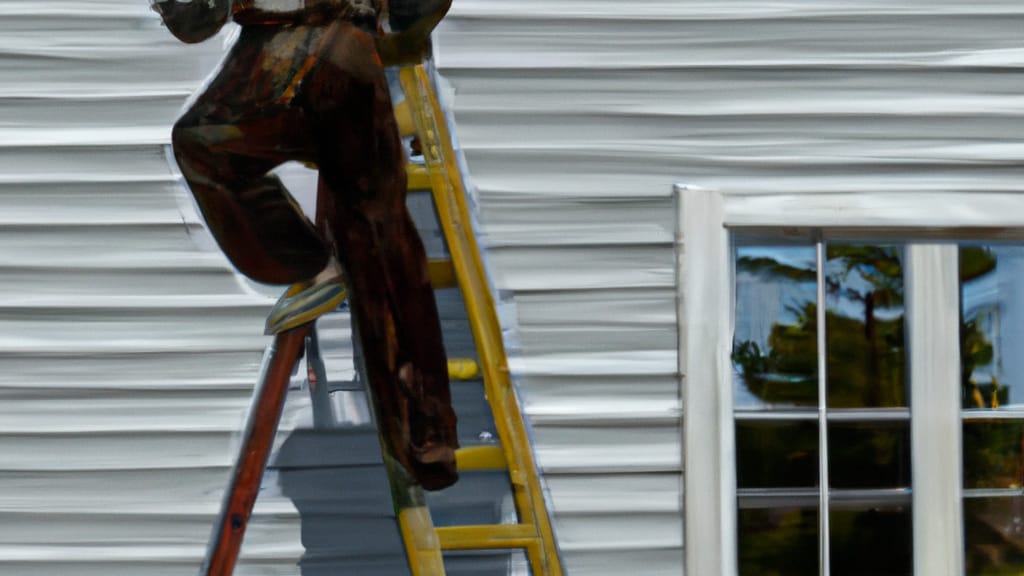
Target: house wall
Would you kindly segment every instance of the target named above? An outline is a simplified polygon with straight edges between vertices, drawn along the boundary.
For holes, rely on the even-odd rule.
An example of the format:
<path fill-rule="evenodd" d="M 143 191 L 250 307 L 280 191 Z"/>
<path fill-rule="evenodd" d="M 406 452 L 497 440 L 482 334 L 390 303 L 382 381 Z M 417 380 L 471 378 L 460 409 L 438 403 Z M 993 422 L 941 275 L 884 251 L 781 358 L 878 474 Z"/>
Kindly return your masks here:
<path fill-rule="evenodd" d="M 64 2 L 0 1 L 0 573 L 23 576 L 74 574 L 86 576 L 184 576 L 197 572 L 233 459 L 232 451 L 267 339 L 262 336 L 262 322 L 272 300 L 245 288 L 205 234 L 164 154 L 172 123 L 183 104 L 219 59 L 223 38 L 200 46 L 182 46 L 163 29 L 145 0 L 76 0 Z M 246 544 L 246 565 L 238 574 L 288 574 L 301 552 L 295 510 L 285 498 L 262 498 Z"/>
<path fill-rule="evenodd" d="M 552 498 L 565 561 L 572 574 L 678 574 L 682 556 L 680 396 L 676 373 L 671 183 L 680 182 L 752 193 L 910 192 L 1019 190 L 1024 10 L 1009 0 L 966 3 L 947 0 L 795 0 L 785 3 L 661 0 L 457 0 L 436 41 L 441 73 L 452 83 L 458 135 L 479 197 L 482 231 L 496 285 L 512 298 L 518 348 L 512 359 Z M 160 27 L 143 0 L 5 1 L 0 4 L 0 479 L 0 574 L 175 575 L 195 573 L 232 459 L 232 446 L 266 340 L 259 335 L 268 300 L 244 287 L 205 237 L 164 156 L 170 123 L 220 57 L 223 38 L 197 46 L 181 46 Z M 301 552 L 294 508 L 272 494 L 260 499 L 239 574 L 290 574 Z"/>
<path fill-rule="evenodd" d="M 972 192 L 1021 190 L 1024 39 L 1024 9 L 1008 0 L 967 3 L 944 0 L 798 0 L 790 2 L 643 0 L 628 3 L 603 0 L 457 0 L 437 37 L 439 69 L 454 87 L 453 105 L 459 137 L 479 198 L 483 233 L 498 287 L 515 297 L 521 351 L 514 366 L 533 426 L 538 456 L 550 487 L 560 540 L 571 574 L 678 574 L 682 556 L 680 402 L 675 378 L 671 184 L 676 182 L 747 193 Z"/>

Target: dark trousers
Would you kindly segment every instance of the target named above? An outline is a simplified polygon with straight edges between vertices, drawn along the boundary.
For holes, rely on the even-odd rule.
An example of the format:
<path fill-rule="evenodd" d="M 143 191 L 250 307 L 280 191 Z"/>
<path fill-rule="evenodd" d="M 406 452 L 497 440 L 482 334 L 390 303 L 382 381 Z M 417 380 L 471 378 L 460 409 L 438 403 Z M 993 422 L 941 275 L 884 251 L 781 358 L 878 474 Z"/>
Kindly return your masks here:
<path fill-rule="evenodd" d="M 446 360 L 437 310 L 429 280 L 424 248 L 405 206 L 405 160 L 386 79 L 370 34 L 347 21 L 337 20 L 319 25 L 246 25 L 215 77 L 173 128 L 173 143 L 176 160 L 217 242 L 239 271 L 259 282 L 288 284 L 313 278 L 335 250 L 345 271 L 353 314 L 359 326 L 368 378 L 373 389 L 381 431 L 394 456 L 427 488 L 439 488 L 454 482 L 455 416 L 451 409 Z M 319 167 L 318 224 L 309 221 L 279 180 L 267 172 L 289 160 L 315 163 Z"/>

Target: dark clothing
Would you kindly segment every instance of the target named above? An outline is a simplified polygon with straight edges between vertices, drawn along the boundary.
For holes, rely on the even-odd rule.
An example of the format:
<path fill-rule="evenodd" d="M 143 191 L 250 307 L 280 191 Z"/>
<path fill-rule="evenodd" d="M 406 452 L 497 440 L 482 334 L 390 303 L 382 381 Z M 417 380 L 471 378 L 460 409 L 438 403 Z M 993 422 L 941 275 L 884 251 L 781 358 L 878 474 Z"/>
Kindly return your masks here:
<path fill-rule="evenodd" d="M 320 24 L 246 25 L 215 78 L 173 128 L 173 145 L 178 164 L 212 232 L 226 255 L 242 273 L 260 282 L 288 284 L 310 279 L 324 267 L 335 249 L 346 274 L 353 313 L 359 327 L 368 378 L 374 393 L 380 429 L 392 454 L 426 489 L 439 489 L 455 482 L 455 416 L 451 408 L 446 358 L 423 245 L 405 206 L 406 177 L 404 156 L 384 71 L 376 54 L 373 35 L 346 20 L 333 20 Z M 319 166 L 318 225 L 311 224 L 279 180 L 267 172 L 290 159 Z"/>

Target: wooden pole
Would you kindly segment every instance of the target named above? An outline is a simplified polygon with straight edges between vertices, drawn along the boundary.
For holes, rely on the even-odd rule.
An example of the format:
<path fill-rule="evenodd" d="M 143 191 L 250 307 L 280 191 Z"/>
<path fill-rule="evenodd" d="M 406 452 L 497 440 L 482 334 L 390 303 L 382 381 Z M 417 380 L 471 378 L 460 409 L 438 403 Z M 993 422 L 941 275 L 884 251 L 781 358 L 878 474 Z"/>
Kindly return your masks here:
<path fill-rule="evenodd" d="M 264 364 L 247 417 L 239 452 L 227 491 L 223 500 L 219 519 L 215 525 L 200 576 L 231 576 L 238 557 L 250 516 L 259 491 L 266 464 L 271 451 L 288 389 L 291 374 L 312 325 L 308 323 L 296 328 L 277 334 Z"/>

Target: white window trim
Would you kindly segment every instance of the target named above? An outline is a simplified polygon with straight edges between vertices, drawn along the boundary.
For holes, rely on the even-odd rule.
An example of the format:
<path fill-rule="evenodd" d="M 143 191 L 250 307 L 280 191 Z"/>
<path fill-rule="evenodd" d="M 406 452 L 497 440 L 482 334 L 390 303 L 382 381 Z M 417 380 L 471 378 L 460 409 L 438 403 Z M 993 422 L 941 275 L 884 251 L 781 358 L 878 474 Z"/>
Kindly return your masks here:
<path fill-rule="evenodd" d="M 934 235 L 992 238 L 1019 237 L 1024 228 L 1024 193 L 862 193 L 806 195 L 784 194 L 749 195 L 677 185 L 678 227 L 676 240 L 680 369 L 683 401 L 684 527 L 686 573 L 694 576 L 737 575 L 735 459 L 731 354 L 733 334 L 733 262 L 730 241 L 731 230 L 805 228 L 902 234 L 924 238 Z M 927 482 L 915 481 L 913 493 L 914 565 L 917 576 L 957 576 L 963 573 L 963 553 L 959 383 L 957 379 L 959 358 L 956 249 L 948 243 L 913 244 L 908 251 L 908 301 L 928 298 L 929 304 L 950 311 L 939 317 L 908 312 L 911 372 L 913 478 L 922 478 L 921 470 L 944 470 L 941 480 L 930 476 Z"/>

